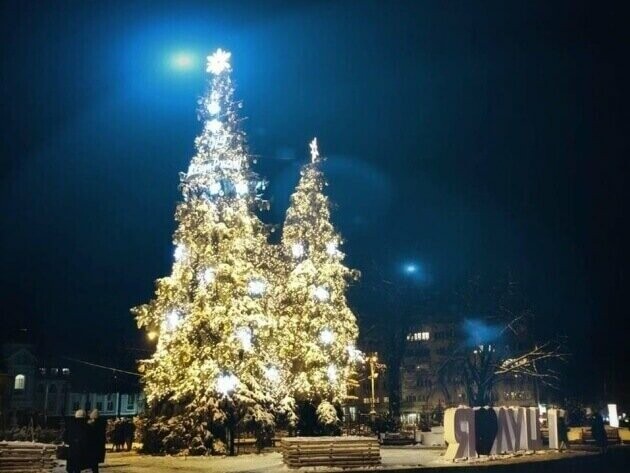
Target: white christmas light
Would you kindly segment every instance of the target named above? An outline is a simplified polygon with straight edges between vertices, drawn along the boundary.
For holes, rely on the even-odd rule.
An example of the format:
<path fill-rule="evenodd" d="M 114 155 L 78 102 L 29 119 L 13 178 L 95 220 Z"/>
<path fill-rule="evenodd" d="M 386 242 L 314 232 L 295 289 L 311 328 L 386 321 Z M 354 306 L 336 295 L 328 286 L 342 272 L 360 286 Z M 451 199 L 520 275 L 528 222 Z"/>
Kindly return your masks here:
<path fill-rule="evenodd" d="M 221 185 L 220 183 L 215 181 L 216 182 L 212 182 L 209 186 L 209 190 L 211 195 L 216 195 L 220 193 L 221 191 Z"/>
<path fill-rule="evenodd" d="M 330 256 L 335 257 L 339 255 L 339 252 L 337 242 L 333 240 L 333 241 L 328 242 L 326 245 L 326 253 Z"/>
<path fill-rule="evenodd" d="M 216 101 L 210 101 L 207 106 L 207 111 L 212 115 L 217 115 L 220 113 L 221 109 L 220 104 Z"/>
<path fill-rule="evenodd" d="M 207 57 L 207 72 L 217 75 L 224 71 L 229 71 L 230 67 L 229 60 L 231 56 L 231 52 L 223 51 L 220 47 L 215 53 Z"/>
<path fill-rule="evenodd" d="M 327 369 L 327 375 L 329 380 L 333 382 L 337 380 L 337 370 L 335 366 L 333 365 L 329 365 Z"/>
<path fill-rule="evenodd" d="M 304 256 L 305 250 L 303 244 L 299 243 L 294 243 L 291 247 L 291 252 L 293 257 L 296 258 L 300 258 Z"/>
<path fill-rule="evenodd" d="M 206 268 L 201 275 L 200 279 L 202 283 L 207 284 L 209 284 L 215 281 L 216 274 L 214 268 Z"/>
<path fill-rule="evenodd" d="M 357 362 L 362 360 L 363 358 L 363 353 L 359 350 L 353 345 L 348 345 L 346 349 L 348 353 L 349 359 L 352 362 Z"/>
<path fill-rule="evenodd" d="M 328 290 L 323 286 L 317 286 L 313 291 L 313 296 L 318 300 L 322 302 L 326 301 L 330 298 L 330 294 Z"/>
<path fill-rule="evenodd" d="M 236 330 L 235 337 L 241 342 L 242 348 L 246 351 L 250 351 L 252 348 L 252 330 L 248 327 L 241 327 Z"/>
<path fill-rule="evenodd" d="M 224 395 L 228 395 L 231 392 L 235 390 L 239 383 L 238 378 L 232 374 L 228 374 L 220 376 L 217 380 L 216 385 L 216 390 Z"/>
<path fill-rule="evenodd" d="M 176 246 L 174 253 L 174 257 L 176 261 L 180 261 L 185 257 L 186 253 L 186 248 L 182 245 L 181 244 Z"/>
<path fill-rule="evenodd" d="M 176 329 L 180 324 L 182 320 L 180 311 L 175 310 L 171 310 L 166 316 L 166 330 L 170 332 Z"/>
<path fill-rule="evenodd" d="M 242 196 L 248 193 L 249 191 L 248 183 L 246 182 L 240 181 L 235 183 L 235 187 L 236 193 L 240 196 Z"/>
<path fill-rule="evenodd" d="M 327 328 L 323 329 L 320 333 L 320 337 L 319 337 L 321 342 L 326 345 L 330 345 L 334 341 L 335 337 L 335 335 L 333 331 Z"/>
<path fill-rule="evenodd" d="M 270 366 L 265 368 L 265 376 L 269 381 L 274 382 L 274 383 L 279 381 L 280 379 L 280 373 L 278 369 L 274 366 Z"/>
<path fill-rule="evenodd" d="M 248 293 L 252 296 L 260 296 L 264 293 L 266 289 L 266 285 L 264 281 L 260 279 L 251 279 L 248 284 Z"/>
<path fill-rule="evenodd" d="M 213 133 L 217 133 L 221 129 L 222 125 L 221 121 L 217 120 L 218 119 L 214 119 L 210 121 L 208 121 L 206 126 L 209 131 Z"/>

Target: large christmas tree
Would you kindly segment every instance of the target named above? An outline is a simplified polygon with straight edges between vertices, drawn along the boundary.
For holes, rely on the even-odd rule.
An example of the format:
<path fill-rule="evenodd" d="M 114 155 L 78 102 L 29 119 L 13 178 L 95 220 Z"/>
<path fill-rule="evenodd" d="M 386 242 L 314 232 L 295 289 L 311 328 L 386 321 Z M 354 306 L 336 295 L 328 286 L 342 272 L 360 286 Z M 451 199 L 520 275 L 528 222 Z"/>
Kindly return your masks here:
<path fill-rule="evenodd" d="M 219 50 L 208 58 L 208 72 L 212 74 L 211 86 L 200 102 L 203 130 L 195 142 L 197 151 L 187 171 L 181 175 L 182 201 L 176 209 L 177 229 L 174 236 L 175 251 L 171 275 L 157 281 L 155 299 L 134 309 L 139 326 L 158 334 L 156 351 L 151 358 L 141 363 L 145 393 L 150 404 L 171 403 L 195 423 L 208 420 L 215 423 L 228 423 L 238 409 L 240 419 L 248 418 L 261 424 L 271 423 L 275 405 L 283 396 L 277 353 L 279 338 L 273 313 L 269 288 L 276 274 L 265 227 L 253 212 L 261 202 L 258 192 L 261 186 L 251 169 L 243 133 L 240 129 L 230 76 L 229 53 Z"/>
<path fill-rule="evenodd" d="M 329 200 L 323 192 L 325 184 L 316 138 L 311 143 L 311 162 L 303 167 L 300 180 L 290 202 L 284 225 L 281 245 L 287 262 L 287 284 L 278 289 L 276 299 L 279 309 L 279 327 L 286 340 L 280 347 L 279 356 L 288 364 L 291 392 L 298 401 L 307 401 L 319 405 L 318 417 L 325 417 L 330 402 L 339 403 L 346 395 L 348 381 L 352 374 L 352 366 L 358 354 L 355 345 L 358 332 L 355 316 L 347 305 L 346 292 L 348 282 L 358 275 L 343 264 L 344 255 L 340 248 L 341 238 L 331 223 Z"/>
<path fill-rule="evenodd" d="M 305 167 L 288 211 L 281 245 L 269 245 L 267 228 L 255 214 L 265 204 L 260 195 L 264 185 L 253 172 L 237 110 L 241 105 L 234 100 L 229 53 L 219 50 L 207 59 L 211 82 L 207 94 L 199 101 L 203 129 L 195 142 L 197 151 L 186 173 L 181 174 L 182 201 L 177 205 L 174 258 L 171 274 L 157 281 L 154 299 L 133 309 L 139 326 L 158 338 L 154 354 L 139 364 L 156 431 L 164 433 L 157 441 L 170 452 L 192 447 L 201 452 L 209 446 L 208 431 L 230 440 L 236 423 L 259 432 L 267 432 L 281 419 L 295 421 L 295 399 L 319 406 L 318 414 L 323 423 L 333 423 L 337 420 L 331 403 L 343 401 L 355 351 L 356 319 L 345 303 L 346 284 L 354 274 L 342 264 L 341 240 L 331 224 L 328 198 L 322 193 L 324 182 L 315 141 L 312 145 L 312 162 Z"/>

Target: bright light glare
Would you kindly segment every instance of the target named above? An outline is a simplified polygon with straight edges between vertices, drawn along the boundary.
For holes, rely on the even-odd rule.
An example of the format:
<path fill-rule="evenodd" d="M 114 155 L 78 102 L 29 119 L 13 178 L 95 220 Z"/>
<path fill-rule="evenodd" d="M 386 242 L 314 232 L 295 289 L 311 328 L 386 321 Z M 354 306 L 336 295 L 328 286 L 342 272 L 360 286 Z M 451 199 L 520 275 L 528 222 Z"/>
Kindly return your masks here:
<path fill-rule="evenodd" d="M 182 71 L 191 69 L 195 66 L 196 60 L 195 56 L 191 53 L 182 51 L 174 54 L 171 59 L 171 66 L 175 69 Z"/>
<path fill-rule="evenodd" d="M 304 246 L 300 243 L 294 243 L 291 247 L 291 252 L 293 257 L 296 258 L 300 258 L 304 255 L 305 251 Z"/>
<path fill-rule="evenodd" d="M 332 382 L 333 382 L 337 380 L 337 370 L 335 366 L 333 365 L 329 365 L 327 369 L 327 373 L 328 379 Z"/>
<path fill-rule="evenodd" d="M 232 54 L 219 48 L 215 53 L 207 57 L 207 72 L 217 75 L 224 71 L 229 71 L 230 67 L 229 60 Z"/>
<path fill-rule="evenodd" d="M 265 282 L 259 279 L 253 279 L 249 281 L 248 286 L 248 293 L 252 296 L 260 296 L 264 293 L 266 289 L 266 285 Z"/>
<path fill-rule="evenodd" d="M 248 327 L 241 327 L 236 330 L 236 338 L 241 342 L 242 348 L 246 351 L 251 351 L 252 347 L 252 330 Z"/>
<path fill-rule="evenodd" d="M 274 383 L 279 381 L 280 379 L 280 374 L 279 370 L 275 367 L 274 366 L 270 366 L 265 369 L 265 376 L 269 381 L 274 382 Z"/>
<path fill-rule="evenodd" d="M 319 337 L 321 342 L 326 345 L 333 343 L 335 336 L 333 331 L 327 328 L 323 330 L 322 330 Z"/>
<path fill-rule="evenodd" d="M 418 267 L 416 264 L 410 263 L 411 264 L 406 264 L 404 268 L 406 273 L 411 274 L 415 273 L 418 271 Z"/>
<path fill-rule="evenodd" d="M 323 286 L 317 286 L 313 291 L 313 296 L 318 300 L 322 302 L 326 301 L 330 298 L 330 294 L 328 290 Z"/>
<path fill-rule="evenodd" d="M 218 378 L 216 384 L 217 391 L 225 395 L 229 394 L 230 392 L 234 391 L 238 384 L 238 378 L 232 374 L 227 375 L 223 375 Z"/>
<path fill-rule="evenodd" d="M 172 310 L 167 314 L 166 319 L 166 330 L 170 332 L 171 331 L 175 330 L 180 324 L 182 320 L 180 312 L 176 310 Z"/>

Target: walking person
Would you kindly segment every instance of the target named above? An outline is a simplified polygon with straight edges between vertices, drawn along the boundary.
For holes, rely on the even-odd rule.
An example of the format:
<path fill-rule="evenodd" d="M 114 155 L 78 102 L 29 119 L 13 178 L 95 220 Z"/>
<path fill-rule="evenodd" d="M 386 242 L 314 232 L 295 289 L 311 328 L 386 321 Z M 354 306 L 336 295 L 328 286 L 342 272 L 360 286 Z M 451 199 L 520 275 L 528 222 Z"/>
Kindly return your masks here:
<path fill-rule="evenodd" d="M 98 473 L 99 469 L 99 463 L 103 463 L 105 458 L 106 426 L 104 419 L 100 418 L 98 409 L 95 409 L 91 411 L 87 425 L 87 439 L 86 462 L 86 466 L 92 469 L 93 473 Z"/>
<path fill-rule="evenodd" d="M 591 430 L 593 438 L 596 444 L 599 448 L 600 454 L 606 453 L 608 440 L 604 425 L 603 418 L 596 409 L 593 409 L 593 414 L 591 420 Z"/>
<path fill-rule="evenodd" d="M 75 419 L 71 419 L 64 434 L 64 442 L 68 444 L 68 450 L 66 464 L 66 471 L 69 473 L 80 473 L 85 465 L 85 454 L 87 447 L 87 433 L 86 414 L 84 410 L 80 409 L 75 412 Z"/>

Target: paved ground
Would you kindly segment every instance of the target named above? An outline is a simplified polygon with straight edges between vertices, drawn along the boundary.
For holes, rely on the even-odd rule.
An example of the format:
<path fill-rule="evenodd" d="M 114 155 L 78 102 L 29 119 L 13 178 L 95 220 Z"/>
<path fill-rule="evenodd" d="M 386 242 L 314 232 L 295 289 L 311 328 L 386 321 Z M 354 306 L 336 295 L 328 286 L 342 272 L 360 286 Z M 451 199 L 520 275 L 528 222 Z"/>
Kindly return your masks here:
<path fill-rule="evenodd" d="M 454 464 L 442 459 L 443 450 L 429 449 L 414 447 L 386 447 L 381 450 L 383 463 L 382 467 L 370 470 L 408 470 L 423 469 L 430 471 L 438 468 L 446 473 L 449 468 L 489 471 L 568 471 L 602 471 L 602 463 L 595 463 L 598 457 L 591 452 L 577 451 L 559 453 L 548 451 L 527 455 L 497 459 L 484 458 L 475 462 L 462 462 Z M 160 473 L 175 472 L 198 473 L 266 473 L 295 471 L 287 468 L 283 463 L 280 453 L 246 454 L 235 457 L 180 457 L 139 455 L 132 453 L 108 453 L 105 465 L 100 469 L 104 473 Z M 341 471 L 340 470 L 320 467 L 298 470 L 309 472 Z M 625 449 L 622 465 L 627 465 L 627 458 L 630 449 Z M 606 468 L 605 471 L 630 471 L 630 467 L 621 470 Z M 54 473 L 60 473 L 65 470 L 61 467 Z"/>

